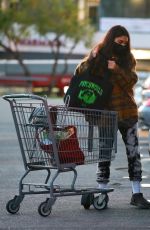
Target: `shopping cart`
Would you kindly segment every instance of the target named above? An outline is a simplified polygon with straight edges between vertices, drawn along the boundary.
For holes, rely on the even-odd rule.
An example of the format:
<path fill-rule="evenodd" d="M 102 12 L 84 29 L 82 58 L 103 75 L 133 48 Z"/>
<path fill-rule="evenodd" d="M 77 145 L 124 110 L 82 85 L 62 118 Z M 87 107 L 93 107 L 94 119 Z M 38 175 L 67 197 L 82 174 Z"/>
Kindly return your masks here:
<path fill-rule="evenodd" d="M 4 95 L 3 98 L 10 103 L 11 109 L 20 147 L 25 170 L 25 172 L 22 176 L 19 183 L 19 195 L 15 195 L 13 199 L 9 200 L 6 206 L 7 212 L 14 214 L 18 212 L 22 201 L 25 195 L 44 194 L 49 194 L 47 199 L 39 205 L 38 210 L 39 214 L 45 217 L 50 214 L 57 197 L 66 196 L 81 195 L 81 204 L 85 209 L 89 209 L 92 204 L 96 210 L 106 209 L 108 202 L 108 193 L 113 191 L 113 188 L 104 189 L 92 188 L 76 188 L 75 183 L 78 175 L 77 172 L 76 167 L 96 163 L 100 161 L 110 161 L 114 159 L 117 148 L 117 116 L 116 112 L 110 111 L 104 111 L 75 108 L 68 108 L 62 105 L 54 106 L 48 105 L 46 98 L 30 94 L 13 94 L 11 95 Z M 24 179 L 35 170 L 46 170 L 47 172 L 46 178 L 44 178 L 44 183 L 30 183 L 24 182 Z M 59 175 L 68 172 L 73 172 L 73 178 L 68 188 L 58 184 L 54 184 Z M 53 176 L 50 172 L 54 172 Z"/>

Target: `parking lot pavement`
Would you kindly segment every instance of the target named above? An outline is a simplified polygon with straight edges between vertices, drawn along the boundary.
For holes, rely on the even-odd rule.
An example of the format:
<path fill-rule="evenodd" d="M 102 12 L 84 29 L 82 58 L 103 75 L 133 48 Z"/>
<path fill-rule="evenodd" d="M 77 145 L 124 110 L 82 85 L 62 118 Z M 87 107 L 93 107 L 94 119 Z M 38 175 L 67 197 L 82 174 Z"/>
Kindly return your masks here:
<path fill-rule="evenodd" d="M 128 179 L 127 164 L 125 150 L 122 140 L 118 133 L 118 149 L 115 160 L 112 161 L 111 170 L 110 186 L 114 188 L 114 192 L 109 193 L 109 198 L 108 209 L 97 211 L 92 205 L 89 210 L 85 210 L 80 204 L 81 196 L 59 197 L 53 207 L 51 215 L 45 218 L 40 216 L 37 211 L 39 204 L 45 200 L 47 196 L 45 195 L 39 195 L 25 196 L 20 208 L 18 214 L 12 215 L 7 212 L 5 207 L 8 200 L 12 199 L 14 195 L 18 194 L 18 183 L 20 178 L 24 172 L 23 164 L 13 123 L 10 110 L 8 103 L 0 99 L 0 103 L 1 111 L 3 111 L 0 116 L 0 173 L 1 174 L 0 181 L 0 229 L 3 230 L 9 229 L 16 230 L 35 230 L 42 229 L 46 230 L 51 229 L 53 230 L 58 229 L 70 230 L 75 229 L 86 229 L 90 230 L 95 229 L 112 229 L 116 230 L 121 229 L 134 229 L 138 230 L 145 229 L 150 229 L 150 219 L 149 210 L 139 210 L 129 205 L 131 194 L 131 186 Z M 142 158 L 143 172 L 142 190 L 146 198 L 150 199 L 150 160 L 148 150 L 148 141 L 146 133 L 139 132 L 140 138 L 140 149 Z M 96 164 L 92 164 L 90 165 L 77 167 L 78 177 L 77 182 L 77 186 L 97 186 L 95 180 L 96 168 Z M 38 182 L 44 177 L 43 172 L 33 172 L 33 178 L 29 177 L 29 181 Z M 57 183 L 69 184 L 70 182 L 71 174 L 63 174 Z M 50 100 L 51 103 L 57 104 L 61 104 L 62 100 Z"/>

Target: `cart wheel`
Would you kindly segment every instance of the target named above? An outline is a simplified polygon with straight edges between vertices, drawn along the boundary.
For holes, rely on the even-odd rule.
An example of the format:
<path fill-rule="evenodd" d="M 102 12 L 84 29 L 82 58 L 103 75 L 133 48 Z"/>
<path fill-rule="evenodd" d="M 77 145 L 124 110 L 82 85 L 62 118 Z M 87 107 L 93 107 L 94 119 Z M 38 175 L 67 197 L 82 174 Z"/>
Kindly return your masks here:
<path fill-rule="evenodd" d="M 38 210 L 39 214 L 44 217 L 48 217 L 46 216 L 50 215 L 52 209 L 50 208 L 52 207 L 48 208 L 46 207 L 47 203 L 48 202 L 43 202 L 39 205 Z"/>
<path fill-rule="evenodd" d="M 18 212 L 20 208 L 20 204 L 16 205 L 15 199 L 12 199 L 11 201 L 10 199 L 6 205 L 6 209 L 9 213 L 14 214 Z"/>
<path fill-rule="evenodd" d="M 81 200 L 81 205 L 83 205 L 84 209 L 89 209 L 91 204 L 93 203 L 94 198 L 94 194 L 90 193 L 88 194 L 86 194 L 82 195 Z"/>
<path fill-rule="evenodd" d="M 100 194 L 100 195 L 94 198 L 93 204 L 94 208 L 98 210 L 102 210 L 106 208 L 107 208 L 107 203 L 108 205 L 109 198 L 107 194 Z"/>

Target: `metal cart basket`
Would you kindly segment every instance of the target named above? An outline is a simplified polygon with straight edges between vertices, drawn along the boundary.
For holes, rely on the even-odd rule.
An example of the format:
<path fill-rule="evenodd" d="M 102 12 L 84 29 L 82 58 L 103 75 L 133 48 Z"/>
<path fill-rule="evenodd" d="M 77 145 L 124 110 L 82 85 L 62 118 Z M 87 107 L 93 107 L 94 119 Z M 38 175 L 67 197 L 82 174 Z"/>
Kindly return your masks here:
<path fill-rule="evenodd" d="M 14 214 L 18 212 L 22 201 L 25 195 L 30 194 L 49 194 L 49 197 L 43 202 L 39 206 L 38 210 L 39 214 L 46 217 L 50 214 L 57 197 L 66 196 L 81 195 L 81 205 L 83 205 L 85 209 L 89 209 L 92 204 L 96 209 L 101 210 L 107 207 L 108 199 L 107 193 L 112 192 L 113 188 L 106 189 L 88 188 L 76 189 L 75 184 L 78 175 L 77 173 L 76 166 L 96 163 L 100 161 L 111 161 L 115 156 L 117 148 L 117 116 L 116 112 L 110 111 L 96 110 L 76 108 L 68 108 L 62 105 L 54 106 L 48 105 L 46 98 L 30 94 L 13 94 L 11 95 L 4 95 L 3 99 L 7 100 L 10 104 L 11 109 L 16 130 L 25 169 L 25 173 L 21 178 L 19 184 L 19 195 L 16 195 L 13 199 L 8 201 L 6 208 L 8 212 Z M 36 170 L 46 170 L 48 174 L 45 179 L 43 184 L 31 183 L 24 183 L 24 180 L 29 173 Z M 54 184 L 55 180 L 62 173 L 69 172 L 72 171 L 74 176 L 70 185 L 69 188 L 64 188 Z M 51 176 L 52 169 L 55 173 Z M 98 196 L 93 196 L 98 193 Z"/>

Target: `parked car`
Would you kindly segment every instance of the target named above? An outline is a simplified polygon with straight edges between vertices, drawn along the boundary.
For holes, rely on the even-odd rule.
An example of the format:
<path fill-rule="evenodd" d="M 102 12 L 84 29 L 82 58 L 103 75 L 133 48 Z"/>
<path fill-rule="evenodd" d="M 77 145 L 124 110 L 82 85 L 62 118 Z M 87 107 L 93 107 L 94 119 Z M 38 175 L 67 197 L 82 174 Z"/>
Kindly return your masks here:
<path fill-rule="evenodd" d="M 144 129 L 150 129 L 150 99 L 148 99 L 144 101 L 143 102 L 139 107 L 138 109 L 139 119 L 139 128 Z"/>
<path fill-rule="evenodd" d="M 27 87 L 29 80 L 31 83 L 31 84 L 33 92 L 41 92 L 48 88 L 50 84 L 54 81 L 54 86 L 57 90 L 59 96 L 63 96 L 65 92 L 64 91 L 65 87 L 68 87 L 69 84 L 72 76 L 71 74 L 58 74 L 55 76 L 54 77 L 50 75 L 42 74 L 35 74 L 31 76 L 32 77 L 18 75 L 14 76 L 8 75 L 10 76 L 0 76 L 0 86 L 7 87 L 11 86 L 18 87 Z"/>
<path fill-rule="evenodd" d="M 134 96 L 136 103 L 138 107 L 141 105 L 142 101 L 142 92 L 143 90 L 141 85 L 140 84 L 136 84 L 136 86 L 134 90 Z"/>
<path fill-rule="evenodd" d="M 143 82 L 143 86 L 142 84 L 143 89 L 150 89 L 150 76 L 148 77 L 147 77 L 145 81 Z"/>
<path fill-rule="evenodd" d="M 150 99 L 150 89 L 143 89 L 141 93 L 142 95 L 142 100 L 145 101 L 149 99 Z"/>

